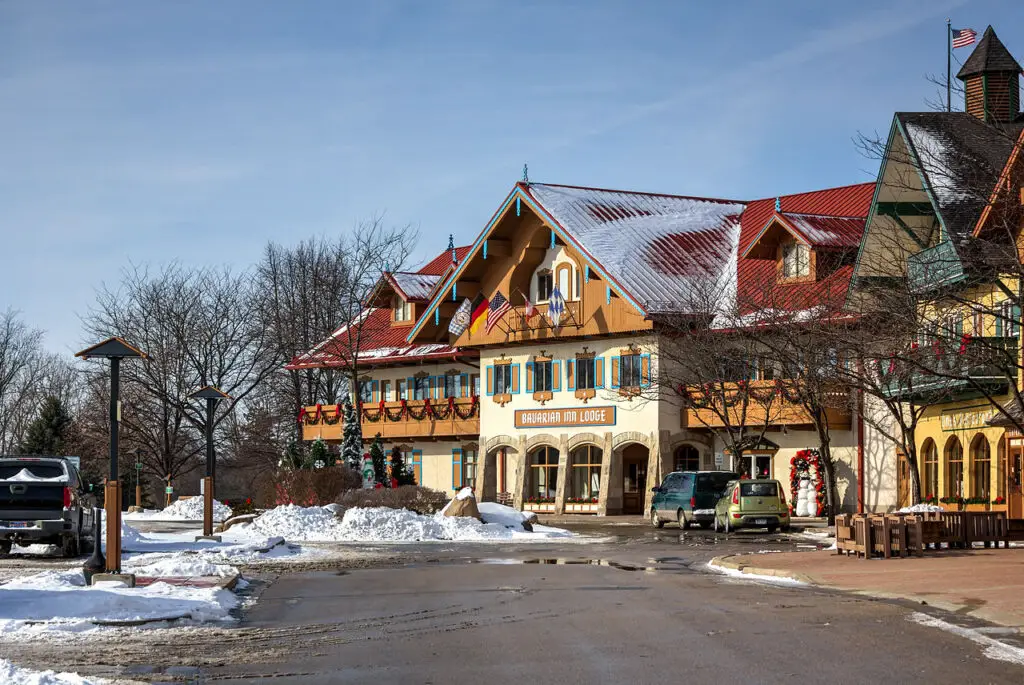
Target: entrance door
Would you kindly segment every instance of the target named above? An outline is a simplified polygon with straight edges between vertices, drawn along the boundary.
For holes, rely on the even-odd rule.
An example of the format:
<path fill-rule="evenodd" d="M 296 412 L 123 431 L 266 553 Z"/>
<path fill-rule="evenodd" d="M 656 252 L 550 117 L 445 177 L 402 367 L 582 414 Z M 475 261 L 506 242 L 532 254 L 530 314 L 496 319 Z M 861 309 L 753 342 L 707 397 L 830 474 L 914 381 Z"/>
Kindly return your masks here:
<path fill-rule="evenodd" d="M 647 479 L 648 451 L 646 447 L 636 444 L 630 444 L 622 452 L 623 468 L 623 514 L 642 514 L 647 490 Z"/>
<path fill-rule="evenodd" d="M 898 507 L 902 508 L 910 505 L 911 481 L 911 475 L 908 461 L 901 450 L 897 450 L 896 455 L 898 466 L 898 479 L 897 483 L 898 489 Z"/>
<path fill-rule="evenodd" d="M 1008 518 L 1024 518 L 1024 493 L 1022 493 L 1022 466 L 1024 466 L 1024 448 L 1014 445 L 1010 449 L 1007 477 L 1007 492 Z"/>

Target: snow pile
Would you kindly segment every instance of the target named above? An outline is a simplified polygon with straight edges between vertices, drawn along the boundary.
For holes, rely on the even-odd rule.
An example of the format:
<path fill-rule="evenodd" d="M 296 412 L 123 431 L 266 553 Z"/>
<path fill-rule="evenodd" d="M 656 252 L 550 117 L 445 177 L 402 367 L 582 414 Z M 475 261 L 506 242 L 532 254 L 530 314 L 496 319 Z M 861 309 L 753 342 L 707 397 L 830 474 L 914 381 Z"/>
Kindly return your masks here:
<path fill-rule="evenodd" d="M 900 509 L 895 513 L 915 513 L 938 512 L 944 511 L 944 509 L 940 506 L 923 503 L 905 507 Z"/>
<path fill-rule="evenodd" d="M 3 480 L 10 482 L 44 482 L 57 483 L 67 481 L 67 476 L 63 475 L 52 477 L 40 477 L 33 474 L 28 468 L 24 468 L 16 474 Z"/>
<path fill-rule="evenodd" d="M 7 660 L 0 658 L 0 682 L 9 685 L 101 685 L 109 681 L 98 679 L 87 679 L 76 674 L 67 672 L 57 673 L 51 670 L 43 671 L 37 671 L 19 667 Z"/>
<path fill-rule="evenodd" d="M 183 619 L 198 622 L 224 622 L 232 620 L 229 612 L 238 605 L 238 598 L 226 589 L 173 586 L 160 581 L 139 589 L 107 584 L 88 586 L 81 570 L 62 571 L 48 571 L 29 576 L 16 578 L 0 587 L 0 634 L 15 632 L 78 631 L 89 630 L 102 623 L 127 623 L 151 620 L 174 620 Z"/>
<path fill-rule="evenodd" d="M 214 563 L 208 559 L 214 556 L 198 552 L 176 552 L 168 554 L 155 553 L 138 555 L 125 560 L 122 565 L 125 570 L 136 575 L 146 577 L 197 577 L 201 576 L 222 577 L 228 577 L 238 574 L 238 569 L 228 564 L 222 563 Z"/>
<path fill-rule="evenodd" d="M 160 518 L 169 519 L 203 520 L 204 515 L 202 497 L 192 497 L 188 499 L 178 499 L 160 512 Z M 230 518 L 233 512 L 231 508 L 214 499 L 213 506 L 213 516 L 214 520 L 222 521 Z"/>
<path fill-rule="evenodd" d="M 574 537 L 566 530 L 535 525 L 532 533 L 525 531 L 522 524 L 527 517 L 517 510 L 492 503 L 480 503 L 479 508 L 486 523 L 468 517 L 424 516 L 408 510 L 377 507 L 348 509 L 340 521 L 330 510 L 320 507 L 303 507 L 295 505 L 284 505 L 268 511 L 253 521 L 250 528 L 259 534 L 279 536 L 292 541 L 347 542 L 486 541 L 507 540 L 532 541 Z"/>

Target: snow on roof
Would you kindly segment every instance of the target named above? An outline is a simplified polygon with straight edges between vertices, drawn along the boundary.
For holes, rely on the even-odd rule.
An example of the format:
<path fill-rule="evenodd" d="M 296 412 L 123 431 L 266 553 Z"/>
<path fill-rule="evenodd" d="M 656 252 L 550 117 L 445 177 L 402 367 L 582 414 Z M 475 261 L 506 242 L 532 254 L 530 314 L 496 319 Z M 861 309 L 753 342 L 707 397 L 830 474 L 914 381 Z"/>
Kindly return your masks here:
<path fill-rule="evenodd" d="M 405 272 L 394 272 L 389 275 L 403 295 L 410 301 L 425 301 L 429 299 L 432 291 L 440 279 L 440 275 Z"/>
<path fill-rule="evenodd" d="M 790 213 L 781 214 L 813 247 L 855 247 L 859 244 L 864 228 L 865 218 L 823 216 L 817 215 Z"/>
<path fill-rule="evenodd" d="M 674 308 L 716 289 L 726 293 L 734 282 L 735 254 L 740 234 L 740 216 L 745 204 L 733 201 L 533 183 L 525 188 L 586 252 L 642 306 L 658 309 L 657 303 L 672 302 Z"/>

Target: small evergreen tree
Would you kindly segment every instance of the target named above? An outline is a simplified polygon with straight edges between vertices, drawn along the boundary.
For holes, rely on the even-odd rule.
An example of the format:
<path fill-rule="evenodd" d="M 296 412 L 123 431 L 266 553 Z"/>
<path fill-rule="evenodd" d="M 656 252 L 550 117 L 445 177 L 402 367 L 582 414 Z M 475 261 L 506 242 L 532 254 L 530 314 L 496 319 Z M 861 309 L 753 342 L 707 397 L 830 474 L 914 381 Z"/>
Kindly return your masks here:
<path fill-rule="evenodd" d="M 411 485 L 416 486 L 415 474 L 406 465 L 401 451 L 396 445 L 391 452 L 391 474 L 398 486 Z"/>
<path fill-rule="evenodd" d="M 310 446 L 306 460 L 305 459 L 307 468 L 314 469 L 324 468 L 332 463 L 333 459 L 330 457 L 327 445 L 319 436 Z"/>
<path fill-rule="evenodd" d="M 306 450 L 303 444 L 293 441 L 287 447 L 283 456 L 279 463 L 279 467 L 289 470 L 293 470 L 302 468 L 305 462 L 306 456 Z"/>
<path fill-rule="evenodd" d="M 359 418 L 351 401 L 347 398 L 344 405 L 344 419 L 342 449 L 341 454 L 343 461 L 351 468 L 357 471 L 361 471 L 362 461 L 362 430 Z"/>
<path fill-rule="evenodd" d="M 381 442 L 381 434 L 377 433 L 371 446 L 369 452 L 374 470 L 374 475 L 375 481 L 385 487 L 390 487 L 390 480 L 387 475 L 387 470 L 386 457 Z"/>
<path fill-rule="evenodd" d="M 65 456 L 65 446 L 72 423 L 72 419 L 59 398 L 51 396 L 45 399 L 36 419 L 28 426 L 24 441 L 20 447 L 20 453 L 27 455 L 38 455 Z"/>

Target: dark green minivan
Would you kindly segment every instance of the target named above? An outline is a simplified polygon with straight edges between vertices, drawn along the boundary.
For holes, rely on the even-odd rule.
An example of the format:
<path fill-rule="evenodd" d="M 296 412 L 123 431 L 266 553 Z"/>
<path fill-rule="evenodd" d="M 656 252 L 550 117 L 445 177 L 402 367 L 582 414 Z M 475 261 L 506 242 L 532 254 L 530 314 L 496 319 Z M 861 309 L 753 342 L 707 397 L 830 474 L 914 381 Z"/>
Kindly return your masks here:
<path fill-rule="evenodd" d="M 695 523 L 704 528 L 710 528 L 715 518 L 715 505 L 730 482 L 738 478 L 737 474 L 727 471 L 688 471 L 670 473 L 659 486 L 652 488 L 654 495 L 649 516 L 653 526 L 660 528 L 667 522 L 677 522 L 680 528 L 687 528 Z"/>

